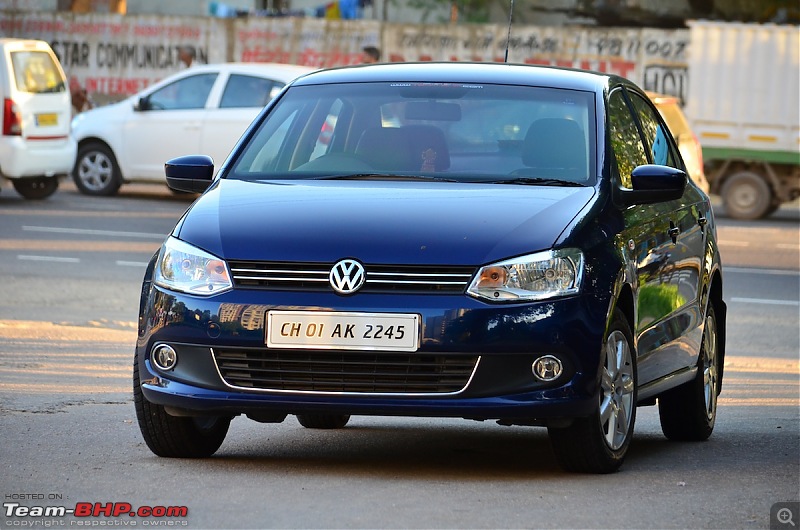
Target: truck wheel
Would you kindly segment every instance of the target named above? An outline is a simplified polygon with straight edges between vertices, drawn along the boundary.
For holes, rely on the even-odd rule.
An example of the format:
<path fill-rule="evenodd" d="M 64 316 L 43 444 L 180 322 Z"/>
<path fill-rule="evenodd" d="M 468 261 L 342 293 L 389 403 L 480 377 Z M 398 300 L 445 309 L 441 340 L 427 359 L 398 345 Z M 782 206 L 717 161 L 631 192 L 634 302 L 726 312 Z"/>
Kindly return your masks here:
<path fill-rule="evenodd" d="M 759 219 L 768 215 L 772 201 L 772 193 L 768 184 L 759 174 L 748 171 L 743 171 L 730 176 L 725 182 L 721 191 L 726 214 L 735 219 L 750 220 Z"/>
<path fill-rule="evenodd" d="M 76 185 L 83 194 L 102 196 L 108 196 L 116 194 L 122 183 L 121 172 L 113 152 L 104 144 L 97 142 L 91 142 L 80 147 L 76 159 L 72 175 Z"/>
<path fill-rule="evenodd" d="M 46 198 L 52 195 L 58 188 L 58 177 L 37 177 L 35 178 L 29 178 L 15 179 L 12 181 L 15 189 L 20 195 L 27 199 L 38 200 Z"/>

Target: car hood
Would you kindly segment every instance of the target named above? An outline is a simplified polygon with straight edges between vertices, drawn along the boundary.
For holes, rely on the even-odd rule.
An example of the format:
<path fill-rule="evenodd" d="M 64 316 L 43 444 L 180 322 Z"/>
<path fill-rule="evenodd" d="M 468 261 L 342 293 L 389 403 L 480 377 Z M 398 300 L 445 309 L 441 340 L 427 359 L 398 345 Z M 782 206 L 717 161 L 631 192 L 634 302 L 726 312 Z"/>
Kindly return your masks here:
<path fill-rule="evenodd" d="M 438 182 L 323 180 L 251 182 L 222 179 L 196 201 L 176 228 L 175 235 L 181 239 L 225 259 L 271 261 L 332 262 L 345 257 L 357 259 L 366 263 L 475 265 L 551 248 L 564 229 L 595 194 L 594 188 L 517 185 L 464 184 Z"/>

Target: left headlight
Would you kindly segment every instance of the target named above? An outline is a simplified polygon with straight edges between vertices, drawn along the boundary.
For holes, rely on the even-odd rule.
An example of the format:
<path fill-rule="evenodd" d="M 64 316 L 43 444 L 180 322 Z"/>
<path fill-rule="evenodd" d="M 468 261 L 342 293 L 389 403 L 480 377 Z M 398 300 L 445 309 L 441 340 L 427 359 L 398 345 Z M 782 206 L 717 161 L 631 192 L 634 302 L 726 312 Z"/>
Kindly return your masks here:
<path fill-rule="evenodd" d="M 559 249 L 522 256 L 482 267 L 475 276 L 467 291 L 471 296 L 491 301 L 528 301 L 541 300 L 578 293 L 583 273 L 583 253 L 577 249 Z"/>
<path fill-rule="evenodd" d="M 215 295 L 233 288 L 226 262 L 206 252 L 173 237 L 169 237 L 161 248 L 156 265 L 154 275 L 154 284 L 167 289 L 203 296 Z"/>

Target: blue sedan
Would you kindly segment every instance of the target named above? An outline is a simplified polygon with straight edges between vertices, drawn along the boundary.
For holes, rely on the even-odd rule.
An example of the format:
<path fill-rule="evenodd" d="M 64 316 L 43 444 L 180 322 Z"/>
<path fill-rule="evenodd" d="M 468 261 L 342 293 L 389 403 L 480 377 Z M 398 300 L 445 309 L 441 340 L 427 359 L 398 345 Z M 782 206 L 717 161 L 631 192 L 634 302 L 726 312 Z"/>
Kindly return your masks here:
<path fill-rule="evenodd" d="M 174 190 L 202 192 L 152 259 L 142 287 L 133 380 L 137 416 L 145 442 L 155 454 L 167 457 L 207 457 L 221 446 L 232 418 L 241 415 L 263 423 L 281 422 L 290 414 L 311 429 L 345 428 L 351 415 L 394 415 L 495 420 L 500 424 L 547 427 L 558 463 L 569 471 L 605 473 L 619 469 L 631 443 L 638 406 L 658 406 L 663 433 L 672 440 L 704 440 L 712 434 L 723 373 L 726 310 L 715 222 L 708 195 L 690 181 L 673 136 L 643 90 L 621 77 L 583 71 L 510 64 L 411 63 L 355 66 L 312 73 L 290 83 L 258 116 L 215 175 L 211 158 L 192 154 L 166 163 L 167 182 Z"/>

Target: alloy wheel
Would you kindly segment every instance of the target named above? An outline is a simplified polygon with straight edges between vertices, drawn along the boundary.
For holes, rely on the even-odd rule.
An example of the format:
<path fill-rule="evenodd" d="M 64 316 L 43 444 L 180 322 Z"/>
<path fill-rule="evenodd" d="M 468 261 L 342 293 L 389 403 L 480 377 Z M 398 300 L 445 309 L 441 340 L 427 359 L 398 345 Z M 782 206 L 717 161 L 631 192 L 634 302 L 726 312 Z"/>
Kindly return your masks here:
<path fill-rule="evenodd" d="M 605 362 L 601 376 L 600 408 L 599 413 L 601 426 L 606 442 L 610 449 L 617 450 L 625 443 L 632 425 L 634 401 L 634 378 L 631 351 L 625 336 L 621 331 L 615 330 L 609 336 L 605 345 Z"/>
<path fill-rule="evenodd" d="M 706 415 L 709 420 L 715 418 L 717 403 L 718 370 L 716 357 L 717 353 L 717 337 L 716 322 L 714 318 L 709 315 L 706 319 L 705 332 L 703 338 L 703 377 Z"/>
<path fill-rule="evenodd" d="M 92 151 L 87 153 L 81 160 L 77 169 L 77 176 L 82 181 L 86 188 L 95 191 L 99 191 L 105 189 L 113 177 L 113 162 L 103 153 L 99 151 Z"/>

